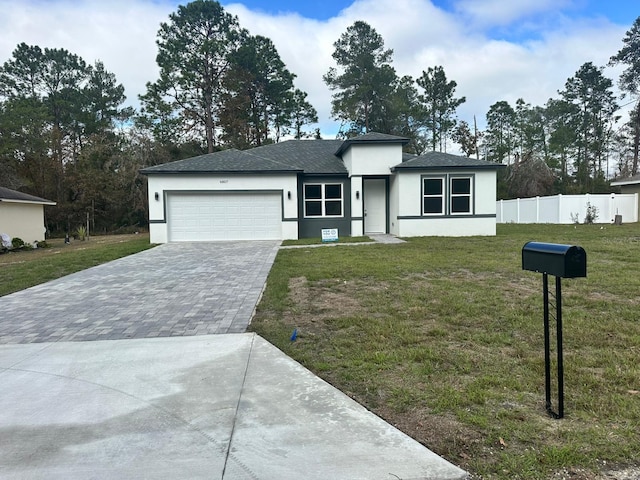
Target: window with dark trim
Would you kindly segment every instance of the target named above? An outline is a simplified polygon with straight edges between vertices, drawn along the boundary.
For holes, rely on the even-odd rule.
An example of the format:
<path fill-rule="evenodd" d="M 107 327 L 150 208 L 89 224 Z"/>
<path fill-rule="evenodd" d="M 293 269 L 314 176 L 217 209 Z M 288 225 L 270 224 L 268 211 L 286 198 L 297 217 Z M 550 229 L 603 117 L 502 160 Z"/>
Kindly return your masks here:
<path fill-rule="evenodd" d="M 444 193 L 445 179 L 442 177 L 423 178 L 423 215 L 440 215 L 444 214 L 445 208 L 445 198 Z"/>
<path fill-rule="evenodd" d="M 343 216 L 343 185 L 339 183 L 337 184 L 304 184 L 304 217 L 338 217 Z"/>
<path fill-rule="evenodd" d="M 452 215 L 459 214 L 467 214 L 472 213 L 471 188 L 471 177 L 450 177 L 450 212 Z"/>

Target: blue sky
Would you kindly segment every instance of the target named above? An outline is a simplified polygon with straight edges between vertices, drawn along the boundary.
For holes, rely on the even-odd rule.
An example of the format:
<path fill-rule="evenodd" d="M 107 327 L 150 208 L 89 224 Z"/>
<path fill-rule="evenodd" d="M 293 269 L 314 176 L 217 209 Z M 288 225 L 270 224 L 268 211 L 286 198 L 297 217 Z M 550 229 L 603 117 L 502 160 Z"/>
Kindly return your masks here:
<path fill-rule="evenodd" d="M 221 0 L 225 9 L 238 17 L 241 25 L 252 33 L 270 37 L 290 71 L 296 75 L 296 86 L 309 94 L 309 100 L 319 112 L 319 126 L 326 139 L 336 135 L 339 126 L 330 116 L 331 93 L 321 78 L 332 65 L 333 42 L 356 20 L 365 20 L 383 36 L 386 47 L 394 49 L 393 64 L 398 74 L 419 77 L 428 67 L 442 66 L 449 79 L 458 82 L 456 94 L 468 100 L 458 108 L 458 118 L 472 123 L 475 115 L 480 126 L 484 124 L 487 111 L 493 103 L 504 100 L 514 104 L 519 97 L 534 105 L 541 105 L 563 88 L 566 81 L 587 61 L 606 68 L 604 74 L 616 82 L 622 68 L 605 67 L 609 58 L 621 48 L 624 35 L 640 13 L 640 0 L 236 0 Z M 144 93 L 146 83 L 157 79 L 155 39 L 159 26 L 182 2 L 172 0 L 0 0 L 0 63 L 7 61 L 18 43 L 69 49 L 91 63 L 100 59 L 125 87 L 128 104 L 138 107 L 138 95 Z"/>

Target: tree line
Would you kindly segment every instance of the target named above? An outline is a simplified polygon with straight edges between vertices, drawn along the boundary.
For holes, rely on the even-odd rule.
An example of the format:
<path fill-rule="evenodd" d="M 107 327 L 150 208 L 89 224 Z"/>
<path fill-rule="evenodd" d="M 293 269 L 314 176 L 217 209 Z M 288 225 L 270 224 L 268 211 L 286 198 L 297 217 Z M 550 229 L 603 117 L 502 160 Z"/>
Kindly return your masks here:
<path fill-rule="evenodd" d="M 625 66 L 618 85 L 624 94 L 622 99 L 634 105 L 629 120 L 620 127 L 619 103 L 613 92 L 613 81 L 604 75 L 604 68 L 589 62 L 583 64 L 558 93 L 558 98 L 550 98 L 544 106 L 533 106 L 520 98 L 512 105 L 503 99 L 491 105 L 486 115 L 486 129 L 478 132 L 476 123 L 457 119 L 456 110 L 467 99 L 455 96 L 456 82 L 448 79 L 442 66 L 430 67 L 415 80 L 409 76 L 398 76 L 392 65 L 392 50 L 385 49 L 382 37 L 365 22 L 355 22 L 335 43 L 333 57 L 337 65 L 324 76 L 325 83 L 335 92 L 332 98 L 332 116 L 341 122 L 341 134 L 346 137 L 368 131 L 374 131 L 406 136 L 412 140 L 406 147 L 410 153 L 420 154 L 427 150 L 446 151 L 449 144 L 454 143 L 468 156 L 506 164 L 507 168 L 499 175 L 499 198 L 523 197 L 556 193 L 609 192 L 608 172 L 616 168 L 616 174 L 623 177 L 637 174 L 640 139 L 640 104 L 637 97 L 640 84 L 640 16 L 625 36 L 621 50 L 610 58 L 610 65 L 621 64 Z"/>
<path fill-rule="evenodd" d="M 58 206 L 46 209 L 48 233 L 59 234 L 71 231 L 89 218 L 94 232 L 130 231 L 147 225 L 146 180 L 138 172 L 143 167 L 228 148 L 244 149 L 280 141 L 284 138 L 320 138 L 319 129 L 310 128 L 319 119 L 305 92 L 295 87 L 296 75 L 288 70 L 270 38 L 252 35 L 215 0 L 196 0 L 178 8 L 160 27 L 157 35 L 159 78 L 146 84 L 146 92 L 140 96 L 140 110 L 124 107 L 125 89 L 100 61 L 90 64 L 63 48 L 42 48 L 21 42 L 0 68 L 0 185 L 56 201 Z M 411 139 L 406 150 L 418 154 L 431 150 L 447 151 L 455 142 L 466 155 L 509 164 L 501 182 L 500 195 L 505 198 L 529 191 L 536 194 L 606 189 L 607 162 L 616 161 L 621 175 L 637 174 L 640 131 L 640 107 L 636 104 L 628 123 L 616 131 L 618 104 L 612 92 L 613 83 L 603 75 L 603 69 L 587 62 L 566 84 L 559 97 L 540 107 L 519 100 L 514 107 L 504 100 L 494 103 L 487 114 L 485 132 L 478 131 L 474 124 L 457 118 L 456 109 L 467 100 L 454 94 L 458 83 L 448 79 L 442 66 L 429 66 L 420 77 L 398 76 L 392 64 L 393 51 L 385 48 L 383 39 L 367 22 L 355 21 L 334 43 L 334 66 L 322 78 L 332 93 L 332 117 L 340 122 L 340 137 L 345 138 L 370 131 L 400 135 Z M 640 62 L 640 17 L 623 40 L 623 47 L 610 61 L 625 65 L 619 86 L 636 103 Z"/>

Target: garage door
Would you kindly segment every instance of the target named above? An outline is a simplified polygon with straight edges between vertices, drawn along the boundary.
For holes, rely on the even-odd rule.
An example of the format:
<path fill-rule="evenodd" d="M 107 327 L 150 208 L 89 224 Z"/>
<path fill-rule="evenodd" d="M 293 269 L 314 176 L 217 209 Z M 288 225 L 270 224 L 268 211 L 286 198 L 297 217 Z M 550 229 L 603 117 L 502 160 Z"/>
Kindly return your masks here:
<path fill-rule="evenodd" d="M 204 193 L 192 194 L 182 193 L 180 194 L 169 194 L 167 203 L 169 241 L 177 242 L 184 241 L 247 240 L 264 239 L 282 239 L 281 193 Z"/>

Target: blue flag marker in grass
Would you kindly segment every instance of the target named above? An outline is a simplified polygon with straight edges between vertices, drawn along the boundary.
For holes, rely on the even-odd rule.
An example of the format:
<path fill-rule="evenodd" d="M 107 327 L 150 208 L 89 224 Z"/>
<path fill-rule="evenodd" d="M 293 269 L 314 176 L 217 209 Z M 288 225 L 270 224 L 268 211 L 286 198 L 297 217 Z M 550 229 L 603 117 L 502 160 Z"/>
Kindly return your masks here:
<path fill-rule="evenodd" d="M 297 340 L 297 328 L 295 328 L 290 338 L 291 342 L 293 342 Z"/>

